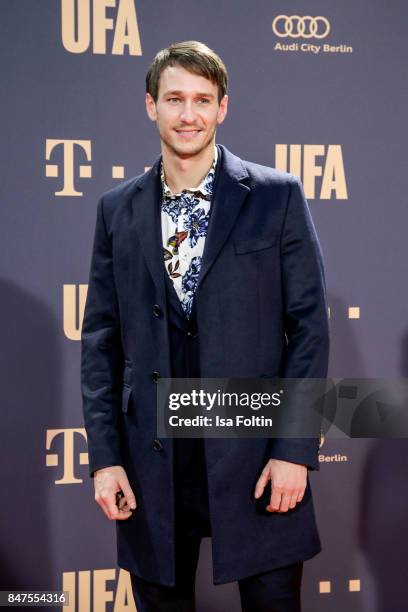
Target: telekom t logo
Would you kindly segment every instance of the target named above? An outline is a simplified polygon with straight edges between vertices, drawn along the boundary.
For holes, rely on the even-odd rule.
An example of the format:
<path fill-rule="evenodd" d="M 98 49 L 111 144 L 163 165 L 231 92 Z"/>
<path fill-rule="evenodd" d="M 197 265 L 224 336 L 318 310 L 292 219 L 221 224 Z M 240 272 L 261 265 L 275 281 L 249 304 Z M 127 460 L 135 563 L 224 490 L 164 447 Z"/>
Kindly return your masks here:
<path fill-rule="evenodd" d="M 46 431 L 46 450 L 50 451 L 53 444 L 54 440 L 58 439 L 62 448 L 59 454 L 57 453 L 47 452 L 46 457 L 46 467 L 55 467 L 61 465 L 60 460 L 62 458 L 63 471 L 62 478 L 55 480 L 55 484 L 69 484 L 82 483 L 83 480 L 75 477 L 74 469 L 75 465 L 74 459 L 76 455 L 75 450 L 75 442 L 79 436 L 86 441 L 86 432 L 84 428 L 67 428 L 63 429 L 50 429 Z M 89 465 L 89 458 L 87 452 L 79 452 L 78 457 L 80 465 Z"/>
<path fill-rule="evenodd" d="M 62 176 L 63 182 L 63 186 L 62 190 L 54 192 L 56 196 L 82 196 L 83 192 L 77 191 L 74 184 L 75 166 L 75 153 L 80 150 L 87 161 L 90 162 L 92 158 L 91 153 L 91 140 L 48 139 L 46 139 L 46 160 L 49 161 L 54 151 L 57 147 L 61 147 L 62 155 L 62 168 L 56 164 L 46 163 L 46 177 L 51 178 L 56 178 Z M 92 168 L 90 164 L 79 164 L 79 178 L 92 178 Z"/>

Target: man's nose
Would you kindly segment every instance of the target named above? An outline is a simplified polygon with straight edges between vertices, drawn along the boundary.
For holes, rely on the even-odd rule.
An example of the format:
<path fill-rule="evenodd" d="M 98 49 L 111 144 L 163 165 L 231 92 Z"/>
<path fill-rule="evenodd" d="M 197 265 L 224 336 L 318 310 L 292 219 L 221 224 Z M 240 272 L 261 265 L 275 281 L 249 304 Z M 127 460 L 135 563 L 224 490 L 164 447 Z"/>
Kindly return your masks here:
<path fill-rule="evenodd" d="M 181 110 L 180 118 L 182 121 L 191 123 L 195 120 L 196 116 L 195 110 L 192 102 L 190 101 L 185 101 Z"/>

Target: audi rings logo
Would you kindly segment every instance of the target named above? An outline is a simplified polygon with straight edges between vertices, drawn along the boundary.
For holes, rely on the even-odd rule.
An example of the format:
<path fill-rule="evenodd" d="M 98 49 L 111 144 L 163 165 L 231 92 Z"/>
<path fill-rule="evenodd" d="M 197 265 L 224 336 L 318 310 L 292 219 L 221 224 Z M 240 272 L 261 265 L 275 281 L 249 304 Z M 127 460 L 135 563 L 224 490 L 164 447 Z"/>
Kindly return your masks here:
<path fill-rule="evenodd" d="M 286 37 L 293 38 L 314 38 L 321 39 L 326 37 L 330 31 L 330 24 L 327 18 L 320 16 L 315 17 L 294 15 L 290 16 L 286 15 L 277 15 L 272 22 L 272 29 L 275 35 L 282 38 Z"/>

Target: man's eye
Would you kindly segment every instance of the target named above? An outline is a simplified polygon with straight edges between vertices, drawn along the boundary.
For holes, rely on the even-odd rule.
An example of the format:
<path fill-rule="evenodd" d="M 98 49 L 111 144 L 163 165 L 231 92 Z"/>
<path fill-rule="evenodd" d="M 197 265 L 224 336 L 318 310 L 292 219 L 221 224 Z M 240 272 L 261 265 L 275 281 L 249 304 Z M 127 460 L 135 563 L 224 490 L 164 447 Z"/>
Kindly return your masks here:
<path fill-rule="evenodd" d="M 178 101 L 181 99 L 177 98 L 170 98 L 169 100 L 170 102 L 174 101 Z"/>
<path fill-rule="evenodd" d="M 201 98 L 200 101 L 200 102 L 209 103 L 209 100 L 205 98 Z"/>

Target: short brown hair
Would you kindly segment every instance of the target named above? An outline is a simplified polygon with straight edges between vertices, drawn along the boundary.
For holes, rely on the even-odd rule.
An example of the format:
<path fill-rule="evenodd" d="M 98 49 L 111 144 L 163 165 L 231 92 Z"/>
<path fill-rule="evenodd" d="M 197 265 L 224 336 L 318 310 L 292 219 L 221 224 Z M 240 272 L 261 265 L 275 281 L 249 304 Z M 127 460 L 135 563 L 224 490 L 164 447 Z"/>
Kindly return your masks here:
<path fill-rule="evenodd" d="M 227 91 L 228 79 L 227 69 L 219 56 L 211 49 L 201 42 L 192 40 L 172 44 L 167 48 L 163 49 L 157 53 L 146 75 L 146 92 L 152 96 L 157 103 L 160 77 L 164 69 L 169 66 L 179 65 L 190 72 L 205 77 L 218 86 L 218 101 L 219 103 Z"/>

